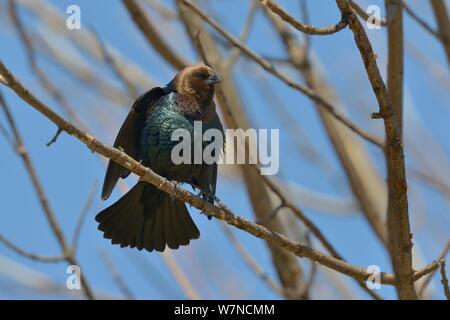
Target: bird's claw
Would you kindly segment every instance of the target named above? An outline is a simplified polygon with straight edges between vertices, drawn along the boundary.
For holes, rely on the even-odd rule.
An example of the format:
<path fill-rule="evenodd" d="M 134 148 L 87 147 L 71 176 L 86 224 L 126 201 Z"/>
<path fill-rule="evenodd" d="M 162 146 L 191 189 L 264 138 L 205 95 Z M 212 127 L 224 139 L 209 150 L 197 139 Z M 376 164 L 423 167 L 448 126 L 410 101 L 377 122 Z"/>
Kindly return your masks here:
<path fill-rule="evenodd" d="M 178 188 L 182 188 L 181 187 L 183 184 L 183 182 L 173 180 L 169 180 Z M 172 201 L 175 199 L 174 195 L 170 194 L 169 194 Z"/>

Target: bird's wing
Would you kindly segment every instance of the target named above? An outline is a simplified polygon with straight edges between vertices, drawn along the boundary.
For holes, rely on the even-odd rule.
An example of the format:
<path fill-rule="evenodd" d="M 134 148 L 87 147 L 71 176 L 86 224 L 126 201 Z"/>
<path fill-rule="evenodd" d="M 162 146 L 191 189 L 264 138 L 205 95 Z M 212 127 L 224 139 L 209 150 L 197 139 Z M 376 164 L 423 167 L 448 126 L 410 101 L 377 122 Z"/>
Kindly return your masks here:
<path fill-rule="evenodd" d="M 199 186 L 202 190 L 208 193 L 204 195 L 204 199 L 213 204 L 214 204 L 214 198 L 210 196 L 215 194 L 216 190 L 217 176 L 217 165 L 218 164 L 214 163 L 210 165 L 204 165 L 201 172 L 197 182 Z M 205 130 L 212 128 L 220 130 L 222 133 L 223 138 L 224 136 L 224 130 L 219 118 L 216 113 L 209 123 L 205 124 L 204 129 Z M 223 149 L 221 151 L 223 154 Z M 225 143 L 225 141 L 222 142 Z"/>
<path fill-rule="evenodd" d="M 155 87 L 138 98 L 134 103 L 129 113 L 121 127 L 114 143 L 114 147 L 122 149 L 126 153 L 138 161 L 140 160 L 139 139 L 145 120 L 145 115 L 148 108 L 153 106 L 156 101 L 168 92 L 164 89 L 159 87 Z M 111 160 L 109 161 L 104 180 L 101 196 L 103 200 L 107 199 L 110 195 L 116 184 L 119 178 L 126 178 L 130 173 L 129 171 Z"/>

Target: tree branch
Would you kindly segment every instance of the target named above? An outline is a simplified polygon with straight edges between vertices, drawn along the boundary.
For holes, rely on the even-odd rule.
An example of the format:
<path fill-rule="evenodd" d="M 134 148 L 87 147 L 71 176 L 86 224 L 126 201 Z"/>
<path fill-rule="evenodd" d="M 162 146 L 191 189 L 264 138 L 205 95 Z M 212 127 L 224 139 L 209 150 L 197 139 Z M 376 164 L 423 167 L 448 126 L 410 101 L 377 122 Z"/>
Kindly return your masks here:
<path fill-rule="evenodd" d="M 431 2 L 435 17 L 438 25 L 439 31 L 441 37 L 441 41 L 444 47 L 449 65 L 450 68 L 450 20 L 447 8 L 446 7 L 445 1 L 441 0 L 431 0 Z"/>
<path fill-rule="evenodd" d="M 423 281 L 421 287 L 417 289 L 418 296 L 421 297 L 422 297 L 425 291 L 433 276 L 437 269 L 432 272 L 428 274 L 428 275 Z M 444 247 L 442 251 L 437 258 L 436 261 L 439 261 L 444 260 L 450 249 L 450 239 L 449 239 Z"/>
<path fill-rule="evenodd" d="M 306 34 L 311 35 L 329 35 L 337 33 L 343 29 L 347 26 L 347 22 L 345 19 L 341 19 L 341 21 L 334 25 L 329 26 L 325 27 L 317 27 L 310 25 L 303 24 L 298 21 L 288 13 L 279 6 L 270 0 L 262 0 L 262 5 L 269 9 L 283 20 L 289 24 L 296 29 Z"/>
<path fill-rule="evenodd" d="M 288 297 L 284 289 L 274 282 L 267 273 L 265 273 L 263 269 L 240 242 L 238 240 L 230 229 L 227 225 L 221 224 L 222 228 L 225 234 L 231 243 L 247 265 L 256 275 L 259 278 L 273 291 L 283 297 Z"/>
<path fill-rule="evenodd" d="M 362 210 L 374 231 L 384 245 L 387 245 L 387 229 L 385 223 L 385 206 L 387 202 L 386 191 L 386 185 L 382 180 L 362 144 L 351 135 L 351 132 L 339 122 L 322 109 L 318 108 L 324 126 L 333 145 L 341 163 L 345 171 L 352 190 L 358 200 Z M 311 58 L 307 48 L 299 43 L 292 32 L 273 15 L 266 11 L 268 17 L 277 31 L 289 55 L 290 60 L 293 66 L 298 69 L 308 85 L 330 101 L 339 101 L 338 97 L 334 94 L 333 90 L 321 74 L 320 67 Z"/>
<path fill-rule="evenodd" d="M 385 156 L 388 175 L 388 231 L 394 267 L 398 280 L 397 289 L 401 299 L 417 299 L 413 284 L 412 253 L 412 243 L 409 222 L 407 192 L 407 185 L 405 171 L 404 154 L 402 138 L 402 127 L 400 126 L 398 110 L 393 105 L 379 71 L 371 44 L 364 29 L 347 0 L 336 0 L 338 6 L 342 13 L 348 17 L 349 26 L 354 35 L 354 39 L 364 62 L 365 68 L 380 108 L 380 115 L 384 121 L 386 136 Z"/>
<path fill-rule="evenodd" d="M 45 256 L 32 253 L 26 251 L 22 249 L 16 245 L 11 241 L 5 238 L 4 236 L 0 235 L 0 242 L 3 242 L 2 243 L 13 251 L 20 255 L 30 259 L 42 262 L 51 263 L 65 261 L 66 259 L 65 255 L 61 256 Z"/>
<path fill-rule="evenodd" d="M 182 58 L 175 54 L 173 51 L 159 35 L 155 28 L 145 14 L 143 10 L 137 2 L 133 0 L 123 0 L 123 3 L 127 9 L 133 20 L 140 29 L 148 41 L 163 58 L 170 63 L 173 67 L 177 69 L 181 69 L 190 64 Z"/>
<path fill-rule="evenodd" d="M 450 301 L 450 290 L 447 277 L 446 276 L 446 272 L 445 268 L 446 264 L 445 265 L 445 260 L 441 260 L 440 264 L 441 282 L 442 285 L 444 289 L 444 293 L 448 301 L 449 299 Z"/>
<path fill-rule="evenodd" d="M 45 214 L 47 220 L 50 225 L 51 229 L 57 240 L 62 250 L 67 262 L 72 265 L 80 265 L 73 254 L 73 253 L 65 238 L 53 212 L 50 206 L 48 199 L 29 155 L 19 131 L 2 95 L 0 94 L 0 104 L 7 118 L 15 139 L 16 151 L 21 158 L 32 181 L 33 186 L 35 190 L 42 208 Z M 94 299 L 93 293 L 83 274 L 81 274 L 80 279 L 83 290 L 87 298 Z M 0 72 L 10 86 L 11 80 L 9 72 L 4 73 L 4 66 L 0 60 Z M 26 93 L 28 91 L 24 89 Z"/>
<path fill-rule="evenodd" d="M 218 207 L 211 204 L 199 197 L 179 187 L 174 183 L 156 174 L 149 168 L 145 167 L 125 153 L 120 150 L 106 145 L 93 136 L 82 131 L 72 124 L 60 116 L 39 100 L 20 84 L 0 60 L 0 75 L 2 75 L 11 89 L 27 103 L 65 131 L 85 144 L 89 149 L 102 155 L 110 159 L 139 176 L 142 180 L 154 185 L 159 189 L 192 206 L 200 210 L 202 213 L 213 216 L 228 223 L 257 237 L 266 240 L 274 245 L 281 247 L 300 257 L 304 257 L 359 280 L 364 281 L 372 275 L 363 268 L 355 266 L 335 258 L 330 257 L 317 250 L 311 248 L 277 233 L 273 232 L 262 226 L 235 215 L 223 206 Z M 381 283 L 388 284 L 395 284 L 396 280 L 393 274 L 385 273 L 381 273 Z"/>
<path fill-rule="evenodd" d="M 96 195 L 97 187 L 97 181 L 95 181 L 88 195 L 85 203 L 79 215 L 79 217 L 75 228 L 74 231 L 71 244 L 72 251 L 75 253 L 77 249 L 78 245 L 78 241 L 80 237 L 81 233 L 81 230 L 86 216 L 93 203 L 95 195 Z"/>

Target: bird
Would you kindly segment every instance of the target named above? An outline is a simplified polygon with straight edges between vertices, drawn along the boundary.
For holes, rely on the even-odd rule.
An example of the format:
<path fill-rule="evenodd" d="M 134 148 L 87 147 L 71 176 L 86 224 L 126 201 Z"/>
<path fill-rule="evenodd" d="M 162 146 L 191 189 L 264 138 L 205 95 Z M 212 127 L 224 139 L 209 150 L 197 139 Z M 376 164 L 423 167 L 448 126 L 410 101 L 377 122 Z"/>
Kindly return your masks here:
<path fill-rule="evenodd" d="M 171 149 L 179 142 L 171 140 L 172 133 L 178 129 L 185 129 L 193 135 L 195 121 L 201 121 L 203 132 L 208 129 L 218 129 L 223 135 L 223 127 L 215 108 L 214 97 L 215 86 L 221 79 L 212 68 L 203 64 L 198 64 L 185 67 L 165 86 L 153 88 L 137 98 L 120 129 L 114 143 L 114 147 L 118 148 L 166 179 L 179 183 L 188 183 L 200 189 L 204 199 L 214 205 L 217 179 L 217 163 L 174 164 L 171 159 Z M 113 204 L 96 215 L 95 220 L 99 223 L 98 229 L 103 232 L 103 237 L 122 247 L 136 248 L 140 251 L 144 249 L 150 252 L 155 251 L 162 252 L 167 247 L 173 249 L 188 245 L 191 240 L 200 238 L 200 233 L 183 202 L 160 190 L 152 184 L 139 180 L 129 191 Z M 119 179 L 124 179 L 129 175 L 130 171 L 109 159 L 101 195 L 102 200 L 108 199 Z"/>

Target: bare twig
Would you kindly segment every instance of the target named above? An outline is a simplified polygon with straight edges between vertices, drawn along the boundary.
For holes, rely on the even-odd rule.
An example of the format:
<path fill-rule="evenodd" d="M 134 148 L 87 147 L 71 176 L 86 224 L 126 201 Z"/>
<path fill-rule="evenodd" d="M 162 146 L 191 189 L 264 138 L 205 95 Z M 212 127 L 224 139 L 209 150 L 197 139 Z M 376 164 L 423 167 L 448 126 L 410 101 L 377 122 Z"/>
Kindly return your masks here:
<path fill-rule="evenodd" d="M 408 13 L 410 17 L 414 20 L 428 32 L 435 37 L 440 41 L 444 41 L 443 35 L 442 35 L 437 31 L 434 30 L 428 23 L 415 13 L 409 5 L 403 0 L 394 0 L 395 2 L 399 1 L 397 2 L 402 5 L 406 13 L 407 12 Z"/>
<path fill-rule="evenodd" d="M 67 257 L 63 256 L 48 256 L 40 255 L 28 252 L 22 249 L 4 237 L 4 236 L 0 235 L 0 242 L 2 243 L 13 251 L 20 255 L 33 260 L 43 262 L 51 263 L 65 261 Z"/>
<path fill-rule="evenodd" d="M 240 41 L 244 43 L 246 42 L 250 34 L 251 29 L 257 12 L 259 8 L 259 4 L 258 4 L 257 0 L 251 0 L 249 12 L 240 36 Z M 230 73 L 241 53 L 241 50 L 233 46 L 225 63 L 224 69 L 228 69 Z"/>
<path fill-rule="evenodd" d="M 271 290 L 284 297 L 286 294 L 283 288 L 281 287 L 273 280 L 270 277 L 255 260 L 242 244 L 238 240 L 226 224 L 221 224 L 223 230 L 228 239 L 238 252 L 239 254 L 247 265 Z M 306 290 L 305 294 L 308 292 Z"/>
<path fill-rule="evenodd" d="M 411 173 L 411 176 L 427 184 L 435 189 L 440 193 L 445 196 L 445 197 L 450 198 L 450 185 L 445 179 L 441 179 L 433 174 L 431 174 L 426 170 L 420 170 L 416 168 L 410 167 L 407 168 L 408 173 Z"/>
<path fill-rule="evenodd" d="M 174 20 L 178 18 L 178 17 L 177 13 L 173 11 L 160 1 L 158 0 L 147 0 L 146 2 L 148 5 L 150 7 L 155 11 L 161 16 L 169 20 Z"/>
<path fill-rule="evenodd" d="M 80 237 L 82 227 L 86 216 L 93 203 L 97 188 L 98 183 L 95 181 L 89 193 L 85 203 L 79 215 L 79 217 L 75 228 L 74 231 L 71 244 L 72 250 L 75 253 L 77 249 L 78 245 L 78 241 Z"/>
<path fill-rule="evenodd" d="M 419 297 L 423 296 L 424 293 L 434 274 L 436 270 L 428 274 L 428 276 L 424 279 L 423 280 L 421 287 L 418 288 L 417 291 Z M 437 261 L 439 261 L 444 260 L 450 249 L 450 239 L 449 239 L 441 252 L 436 260 Z"/>
<path fill-rule="evenodd" d="M 311 35 L 329 35 L 334 34 L 340 31 L 346 27 L 347 23 L 345 19 L 341 19 L 341 21 L 334 25 L 329 26 L 325 27 L 316 27 L 311 25 L 303 24 L 298 21 L 288 13 L 279 6 L 270 0 L 262 0 L 262 4 L 269 9 L 283 20 L 288 23 L 293 27 L 298 30 L 306 34 Z"/>
<path fill-rule="evenodd" d="M 76 46 L 93 58 L 102 61 L 102 55 L 95 40 L 95 37 L 88 27 L 84 27 L 77 32 L 73 32 L 66 27 L 66 17 L 65 13 L 60 13 L 51 2 L 45 2 L 38 0 L 15 0 L 28 9 L 57 34 L 60 34 L 63 38 L 72 40 Z M 109 45 L 105 45 L 108 51 L 113 58 L 115 62 L 120 69 L 125 70 L 128 77 L 138 87 L 151 88 L 153 83 L 144 70 L 133 62 L 121 56 L 117 50 Z M 35 33 L 34 36 L 39 37 L 40 33 Z M 120 94 L 115 99 L 120 101 Z M 95 81 L 89 84 L 96 84 Z M 105 84 L 100 81 L 100 85 Z M 68 53 L 64 52 L 63 56 Z M 103 92 L 108 94 L 108 91 Z M 101 78 L 96 80 L 102 80 Z"/>
<path fill-rule="evenodd" d="M 131 16 L 133 20 L 143 33 L 147 40 L 164 59 L 170 63 L 173 67 L 177 69 L 181 69 L 189 64 L 189 63 L 179 56 L 175 54 L 173 50 L 169 48 L 167 44 L 159 34 L 156 29 L 149 20 L 140 6 L 136 1 L 132 0 L 123 0 L 124 4 Z"/>
<path fill-rule="evenodd" d="M 47 197 L 37 173 L 25 146 L 22 138 L 9 109 L 0 92 L 0 104 L 5 114 L 12 131 L 15 139 L 16 151 L 21 158 L 31 179 L 40 203 L 49 224 L 62 250 L 67 262 L 72 265 L 80 265 L 73 254 L 68 244 L 51 208 Z M 94 299 L 93 293 L 83 274 L 81 274 L 81 284 L 86 297 L 90 299 Z M 6 78 L 8 84 L 11 84 L 10 79 Z M 5 73 L 1 72 L 0 73 L 5 77 Z M 2 69 L 4 64 L 0 63 Z"/>
<path fill-rule="evenodd" d="M 170 250 L 168 250 L 163 253 L 163 257 L 167 266 L 170 270 L 175 279 L 182 290 L 186 295 L 187 298 L 193 300 L 200 300 L 201 296 L 198 293 L 193 287 L 191 283 L 188 279 L 185 274 L 180 267 L 174 257 Z"/>
<path fill-rule="evenodd" d="M 321 173 L 328 178 L 330 182 L 336 183 L 339 179 L 331 160 L 327 157 L 323 157 L 321 152 L 310 136 L 308 131 L 302 128 L 301 126 L 292 115 L 283 101 L 279 92 L 269 85 L 268 79 L 260 77 L 254 83 L 266 102 L 273 108 L 275 114 L 280 120 L 282 125 L 293 140 L 299 155 L 309 161 L 314 165 L 317 166 Z M 320 206 L 323 204 L 327 205 L 320 200 L 316 202 Z"/>
<path fill-rule="evenodd" d="M 66 51 L 61 51 L 55 42 L 54 44 L 47 32 L 43 32 L 43 34 L 37 33 L 33 34 L 33 41 L 36 45 L 36 48 L 42 51 L 53 63 L 67 72 L 67 74 L 75 80 L 80 82 L 84 87 L 103 97 L 108 101 L 112 102 L 114 106 L 118 106 L 122 107 L 129 106 L 132 102 L 126 91 L 118 88 L 105 78 L 100 76 L 97 72 L 78 59 L 78 57 L 72 55 Z M 98 47 L 98 43 L 93 43 L 93 46 Z M 132 78 L 129 74 L 127 78 Z M 73 118 L 74 114 L 69 116 Z"/>
<path fill-rule="evenodd" d="M 46 144 L 47 147 L 51 146 L 52 144 L 56 142 L 59 136 L 59 135 L 64 131 L 59 128 L 58 128 L 56 132 L 49 142 L 47 143 Z"/>
<path fill-rule="evenodd" d="M 450 68 L 450 20 L 448 11 L 445 1 L 439 0 L 431 0 L 431 2 L 435 17 L 438 25 L 439 31 L 446 54 L 448 62 Z"/>
<path fill-rule="evenodd" d="M 324 235 L 314 223 L 305 215 L 301 209 L 296 206 L 285 196 L 280 188 L 266 175 L 262 175 L 262 177 L 265 182 L 269 187 L 280 199 L 284 207 L 289 208 L 294 215 L 303 222 L 303 223 L 327 250 L 333 257 L 340 260 L 345 261 L 345 260 L 337 251 L 331 243 L 326 239 Z M 382 298 L 367 287 L 366 284 L 359 280 L 358 284 L 369 294 L 374 298 L 378 300 Z M 256 166 L 254 166 L 259 173 L 259 168 Z"/>
<path fill-rule="evenodd" d="M 13 139 L 4 125 L 0 122 L 0 132 L 4 137 L 6 140 L 11 146 L 13 148 L 15 147 L 15 143 L 14 139 Z M 1 95 L 1 91 L 0 93 Z"/>
<path fill-rule="evenodd" d="M 310 292 L 311 288 L 313 287 L 314 281 L 316 277 L 318 269 L 318 265 L 314 263 L 311 263 L 310 267 L 309 276 L 307 281 L 303 290 L 305 294 L 309 292 Z M 312 243 L 310 235 L 310 232 L 307 232 L 306 237 L 305 235 L 307 245 L 311 247 L 312 247 Z"/>
<path fill-rule="evenodd" d="M 77 113 L 72 110 L 63 96 L 52 83 L 48 77 L 46 72 L 38 65 L 35 53 L 34 46 L 33 37 L 29 36 L 22 22 L 19 18 L 14 0 L 9 0 L 9 14 L 25 48 L 29 63 L 42 85 L 59 104 L 67 115 L 81 124 L 86 127 L 85 123 L 81 117 Z M 62 131 L 58 127 L 56 134 L 47 144 L 48 147 L 55 142 Z"/>
<path fill-rule="evenodd" d="M 441 260 L 440 264 L 441 282 L 442 285 L 444 289 L 444 293 L 448 301 L 449 299 L 450 301 L 450 290 L 447 277 L 446 276 L 446 272 L 445 268 L 446 268 L 445 260 Z"/>
<path fill-rule="evenodd" d="M 117 76 L 123 83 L 126 87 L 130 98 L 134 99 L 138 97 L 139 93 L 138 88 L 130 80 L 125 74 L 125 70 L 118 65 L 114 59 L 114 58 L 107 49 L 104 44 L 102 40 L 98 34 L 94 32 L 95 38 L 100 49 L 103 58 L 106 64 L 108 64 L 113 71 L 114 71 Z"/>

